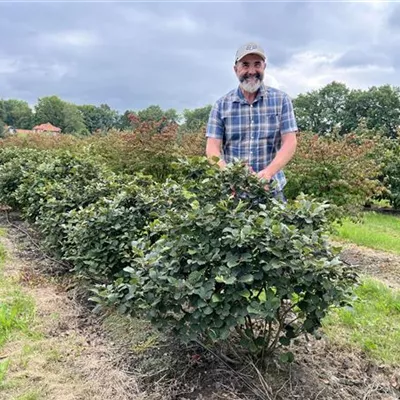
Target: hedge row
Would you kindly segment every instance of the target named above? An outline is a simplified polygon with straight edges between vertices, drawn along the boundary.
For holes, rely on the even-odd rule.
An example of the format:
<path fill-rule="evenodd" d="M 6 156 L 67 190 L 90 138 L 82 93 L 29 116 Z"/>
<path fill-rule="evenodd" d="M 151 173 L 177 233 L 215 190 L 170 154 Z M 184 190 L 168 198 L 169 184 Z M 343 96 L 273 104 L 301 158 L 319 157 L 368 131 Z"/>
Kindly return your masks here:
<path fill-rule="evenodd" d="M 183 159 L 170 164 L 172 175 L 160 183 L 141 173 L 133 175 L 117 174 L 95 160 L 62 151 L 7 148 L 0 150 L 0 201 L 20 210 L 42 233 L 47 246 L 59 259 L 69 262 L 73 272 L 87 279 L 93 287 L 93 299 L 100 307 L 113 306 L 122 312 L 149 318 L 159 327 L 172 328 L 184 341 L 201 337 L 213 340 L 223 340 L 233 336 L 238 337 L 242 345 L 256 354 L 272 352 L 277 346 L 288 346 L 292 339 L 305 332 L 315 333 L 330 306 L 342 304 L 356 278 L 339 260 L 337 252 L 328 242 L 326 236 L 330 226 L 330 206 L 303 196 L 286 205 L 274 199 L 244 165 L 237 163 L 222 171 L 203 158 Z"/>
<path fill-rule="evenodd" d="M 288 183 L 285 195 L 294 200 L 299 194 L 304 193 L 338 206 L 348 213 L 352 213 L 374 198 L 385 196 L 394 204 L 400 196 L 399 182 L 400 178 L 398 158 L 400 146 L 392 141 L 387 143 L 375 138 L 365 137 L 365 132 L 361 130 L 355 134 L 332 138 L 321 137 L 305 132 L 300 133 L 298 147 L 295 157 L 285 169 L 288 177 Z M 28 137 L 10 137 L 3 141 L 0 145 L 37 149 L 63 149 L 77 155 L 96 159 L 100 163 L 106 165 L 115 173 L 132 174 L 139 172 L 152 175 L 153 179 L 163 183 L 173 172 L 172 163 L 182 156 L 200 156 L 205 154 L 205 137 L 204 132 L 179 136 L 177 127 L 164 127 L 161 133 L 157 127 L 148 124 L 137 126 L 134 132 L 112 133 L 105 136 L 97 135 L 79 139 L 66 135 L 54 137 L 34 134 Z M 392 152 L 388 155 L 388 147 L 393 148 Z"/>

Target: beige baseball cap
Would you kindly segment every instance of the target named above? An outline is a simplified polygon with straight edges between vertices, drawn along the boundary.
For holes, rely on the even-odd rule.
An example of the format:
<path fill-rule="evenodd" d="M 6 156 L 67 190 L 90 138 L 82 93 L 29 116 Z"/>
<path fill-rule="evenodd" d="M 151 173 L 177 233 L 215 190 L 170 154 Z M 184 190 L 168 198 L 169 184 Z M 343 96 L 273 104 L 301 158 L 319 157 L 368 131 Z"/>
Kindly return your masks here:
<path fill-rule="evenodd" d="M 238 49 L 236 53 L 235 62 L 239 61 L 241 59 L 245 56 L 249 54 L 256 54 L 260 56 L 264 59 L 265 62 L 266 58 L 266 55 L 264 49 L 258 44 L 254 42 L 250 42 L 248 43 L 243 45 Z"/>

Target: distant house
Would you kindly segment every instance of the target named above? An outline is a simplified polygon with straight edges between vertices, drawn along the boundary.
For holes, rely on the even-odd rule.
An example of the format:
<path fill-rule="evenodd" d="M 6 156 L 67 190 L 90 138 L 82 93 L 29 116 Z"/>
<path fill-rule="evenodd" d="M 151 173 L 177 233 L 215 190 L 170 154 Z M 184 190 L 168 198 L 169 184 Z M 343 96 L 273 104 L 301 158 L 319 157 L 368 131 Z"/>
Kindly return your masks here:
<path fill-rule="evenodd" d="M 6 126 L 5 124 L 5 128 L 4 126 L 6 132 L 8 133 L 6 134 L 12 135 L 17 133 L 16 129 L 12 126 Z"/>
<path fill-rule="evenodd" d="M 53 124 L 47 123 L 45 124 L 38 125 L 34 127 L 33 128 L 33 132 L 40 133 L 61 133 L 61 129 L 52 125 Z"/>
<path fill-rule="evenodd" d="M 24 134 L 28 134 L 33 133 L 33 130 L 22 129 L 18 129 L 12 126 L 5 126 L 5 130 L 8 136 L 9 135 L 13 135 L 22 133 Z"/>

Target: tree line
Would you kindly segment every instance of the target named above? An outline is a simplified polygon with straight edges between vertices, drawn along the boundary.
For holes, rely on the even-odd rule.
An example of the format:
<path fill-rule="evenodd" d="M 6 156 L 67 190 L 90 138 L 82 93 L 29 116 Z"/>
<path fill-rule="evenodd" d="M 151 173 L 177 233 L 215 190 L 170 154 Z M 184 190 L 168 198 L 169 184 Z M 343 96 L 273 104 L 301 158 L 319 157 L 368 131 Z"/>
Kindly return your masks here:
<path fill-rule="evenodd" d="M 89 134 L 98 131 L 107 131 L 111 129 L 124 130 L 131 128 L 131 120 L 129 116 L 134 115 L 141 121 L 160 121 L 164 119 L 168 122 L 180 123 L 183 119 L 188 128 L 194 130 L 200 127 L 207 119 L 211 109 L 211 105 L 193 110 L 185 109 L 181 115 L 174 109 L 163 110 L 159 105 L 152 105 L 140 111 L 128 110 L 121 114 L 105 103 L 99 106 L 91 105 L 78 105 L 64 101 L 57 96 L 39 98 L 33 110 L 26 101 L 15 99 L 0 99 L 0 127 L 10 126 L 16 129 L 31 129 L 36 125 L 48 122 L 61 129 L 63 133 Z"/>
<path fill-rule="evenodd" d="M 400 124 L 400 88 L 389 85 L 373 86 L 366 90 L 348 88 L 344 83 L 334 81 L 320 89 L 301 94 L 293 99 L 294 108 L 300 130 L 310 131 L 323 135 L 328 135 L 334 132 L 341 134 L 354 131 L 362 123 L 369 129 L 378 131 L 391 138 L 397 137 Z M 130 116 L 134 115 L 141 121 L 158 121 L 165 120 L 172 123 L 179 123 L 189 131 L 194 131 L 203 127 L 207 121 L 212 106 L 208 105 L 194 109 L 184 109 L 181 115 L 173 108 L 164 110 L 158 105 L 152 105 L 139 111 L 127 110 L 123 113 L 113 110 L 108 104 L 94 105 L 77 105 L 63 100 L 57 96 L 48 96 L 39 99 L 33 110 L 26 101 L 15 99 L 0 100 L 0 129 L 4 126 L 11 126 L 17 129 L 31 129 L 36 125 L 49 122 L 61 129 L 63 133 L 71 133 L 85 135 L 99 131 L 124 130 L 132 128 Z"/>

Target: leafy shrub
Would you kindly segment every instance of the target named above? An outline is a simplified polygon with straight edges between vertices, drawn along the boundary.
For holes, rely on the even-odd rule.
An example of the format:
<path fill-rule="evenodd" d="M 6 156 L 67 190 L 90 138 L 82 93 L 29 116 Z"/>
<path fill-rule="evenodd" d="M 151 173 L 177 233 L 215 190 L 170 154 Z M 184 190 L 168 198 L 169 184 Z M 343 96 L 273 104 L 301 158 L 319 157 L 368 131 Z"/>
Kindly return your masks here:
<path fill-rule="evenodd" d="M 320 200 L 326 200 L 348 212 L 352 213 L 357 211 L 362 206 L 373 196 L 381 192 L 384 186 L 378 181 L 382 166 L 377 163 L 373 156 L 376 146 L 375 141 L 355 135 L 347 135 L 341 138 L 325 138 L 305 132 L 299 136 L 299 144 L 295 157 L 287 167 L 286 172 L 288 181 L 285 191 L 286 196 L 291 199 L 295 198 L 301 193 L 309 194 Z"/>
<path fill-rule="evenodd" d="M 133 181 L 124 185 L 120 185 L 118 192 L 102 198 L 86 207 L 72 210 L 69 214 L 69 222 L 65 225 L 66 237 L 62 245 L 66 259 L 74 265 L 74 271 L 97 282 L 111 282 L 114 275 L 123 270 L 131 261 L 130 243 L 140 235 L 142 230 L 151 214 L 151 209 L 156 206 L 151 199 L 146 196 L 146 186 L 154 185 L 149 177 L 139 176 Z"/>
<path fill-rule="evenodd" d="M 72 210 L 69 215 L 69 221 L 66 227 L 68 240 L 64 243 L 66 259 L 72 263 L 76 272 L 97 282 L 112 282 L 116 276 L 121 276 L 123 269 L 131 264 L 132 260 L 131 243 L 141 238 L 145 233 L 145 228 L 164 215 L 171 209 L 182 209 L 189 206 L 188 200 L 194 195 L 179 183 L 169 180 L 163 185 L 153 181 L 150 177 L 142 175 L 135 175 L 130 182 L 120 188 L 119 192 L 113 196 L 105 197 L 83 209 Z"/>
<path fill-rule="evenodd" d="M 116 172 L 121 172 L 132 174 L 139 172 L 152 175 L 155 180 L 162 181 L 169 175 L 169 164 L 176 159 L 176 155 L 178 128 L 173 124 L 166 124 L 162 121 L 158 122 L 141 122 L 135 125 L 134 129 L 130 132 L 110 132 L 107 136 L 93 135 L 84 141 L 85 149 L 94 156 L 98 157 Z"/>
<path fill-rule="evenodd" d="M 314 333 L 331 305 L 339 304 L 346 298 L 346 289 L 356 279 L 340 262 L 335 251 L 328 243 L 324 235 L 329 224 L 326 212 L 328 205 L 301 198 L 286 206 L 272 198 L 271 193 L 264 190 L 258 179 L 238 163 L 223 171 L 210 167 L 197 180 L 197 191 L 202 197 L 192 192 L 179 204 L 174 204 L 171 210 L 148 225 L 148 235 L 132 242 L 133 257 L 130 265 L 124 268 L 125 275 L 117 279 L 113 285 L 98 285 L 94 299 L 101 303 L 117 305 L 121 311 L 134 314 L 145 314 L 159 327 L 172 327 L 183 339 L 188 340 L 204 336 L 213 340 L 225 340 L 235 332 L 239 335 L 241 343 L 258 354 L 272 351 L 279 345 L 289 345 L 291 340 L 304 332 Z M 185 167 L 194 168 L 193 162 Z M 172 182 L 165 182 L 164 189 Z"/>
<path fill-rule="evenodd" d="M 0 150 L 0 202 L 8 205 L 15 209 L 20 209 L 21 207 L 20 201 L 16 197 L 16 192 L 25 179 L 35 173 L 38 164 L 46 159 L 47 153 L 29 149 L 5 148 Z"/>
<path fill-rule="evenodd" d="M 78 147 L 80 142 L 77 138 L 69 134 L 50 135 L 47 133 L 39 133 L 31 132 L 28 134 L 18 134 L 10 136 L 0 141 L 0 148 L 8 148 L 10 147 L 24 149 L 49 150 L 68 150 L 72 151 Z"/>
<path fill-rule="evenodd" d="M 73 263 L 76 271 L 97 283 L 97 301 L 118 306 L 124 312 L 147 315 L 158 327 L 172 327 L 185 341 L 201 336 L 218 341 L 233 335 L 256 354 L 271 352 L 279 345 L 286 346 L 296 337 L 304 332 L 315 333 L 330 306 L 340 304 L 345 300 L 347 287 L 355 282 L 355 277 L 339 262 L 336 251 L 327 243 L 325 235 L 331 222 L 328 204 L 315 202 L 304 197 L 285 205 L 274 199 L 271 191 L 266 191 L 258 178 L 239 162 L 222 171 L 210 165 L 205 157 L 172 161 L 168 167 L 174 179 L 168 178 L 162 183 L 153 182 L 152 177 L 116 175 L 93 159 L 65 152 L 6 149 L 0 152 L 0 177 L 7 178 L 1 190 L 21 208 L 27 218 L 38 226 L 48 247 L 58 256 Z M 13 177 L 18 183 L 11 185 Z"/>
<path fill-rule="evenodd" d="M 119 177 L 92 161 L 83 159 L 66 152 L 53 157 L 37 165 L 35 172 L 26 178 L 16 191 L 16 197 L 21 205 L 24 216 L 38 227 L 43 236 L 43 242 L 49 250 L 59 257 L 63 256 L 63 244 L 65 240 L 65 225 L 69 219 L 69 211 L 88 206 L 104 196 L 115 195 L 124 181 L 124 176 Z"/>
<path fill-rule="evenodd" d="M 51 192 L 53 187 L 61 187 L 65 186 L 73 195 L 82 197 L 82 190 L 93 181 L 99 182 L 106 181 L 111 174 L 106 172 L 106 168 L 101 166 L 89 159 L 74 155 L 68 152 L 51 153 L 47 153 L 47 157 L 36 162 L 34 173 L 27 174 L 22 184 L 17 191 L 16 195 L 20 203 L 24 208 L 24 214 L 30 222 L 35 222 L 40 215 L 42 206 L 46 201 Z M 66 192 L 57 196 L 55 190 L 54 195 L 59 200 L 66 199 Z M 82 202 L 85 202 L 85 198 L 82 198 Z"/>
<path fill-rule="evenodd" d="M 397 209 L 400 209 L 400 139 L 386 139 L 381 146 L 381 152 L 380 156 L 384 166 L 382 172 L 382 181 L 387 189 L 387 191 L 382 198 L 387 198 L 392 206 Z"/>
<path fill-rule="evenodd" d="M 178 125 L 162 120 L 157 122 L 143 122 L 137 121 L 133 123 L 132 130 L 122 132 L 115 130 L 105 134 L 100 133 L 80 138 L 67 134 L 50 136 L 46 134 L 34 133 L 27 135 L 16 135 L 0 141 L 0 147 L 6 148 L 8 147 L 39 150 L 68 151 L 72 154 L 87 157 L 107 166 L 117 173 L 134 174 L 139 171 L 145 174 L 151 174 L 157 181 L 164 181 L 171 171 L 170 166 L 180 156 L 205 155 L 205 131 L 186 133 L 182 134 Z"/>

